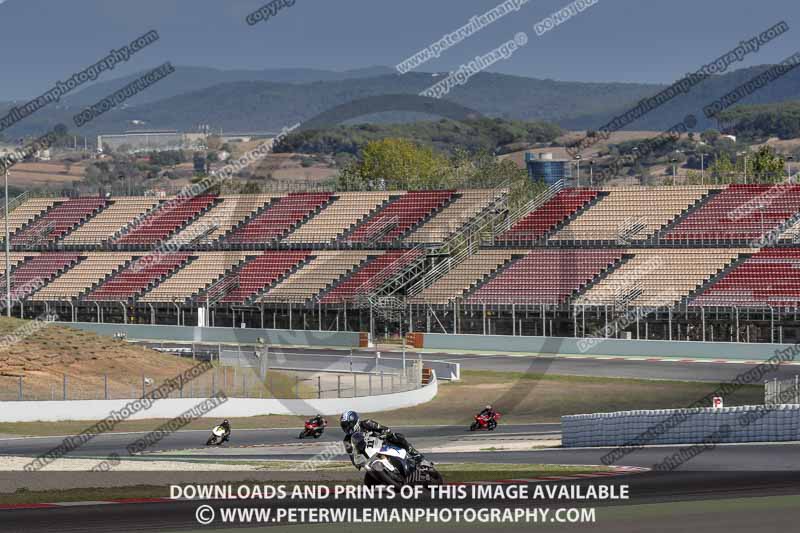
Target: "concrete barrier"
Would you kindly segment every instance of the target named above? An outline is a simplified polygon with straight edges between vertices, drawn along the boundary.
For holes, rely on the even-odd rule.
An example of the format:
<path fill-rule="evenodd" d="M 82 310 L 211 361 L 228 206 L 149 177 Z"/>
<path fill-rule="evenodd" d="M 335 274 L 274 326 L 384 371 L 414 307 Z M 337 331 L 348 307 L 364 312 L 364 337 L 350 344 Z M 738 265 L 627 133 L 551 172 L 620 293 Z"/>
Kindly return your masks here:
<path fill-rule="evenodd" d="M 80 322 L 65 322 L 58 325 L 89 331 L 106 336 L 111 336 L 123 332 L 129 340 L 138 340 L 232 344 L 256 344 L 259 338 L 263 338 L 268 345 L 358 348 L 360 337 L 359 332 L 333 332 L 329 331 L 238 328 L 207 328 L 187 326 L 157 325 L 88 323 Z"/>
<path fill-rule="evenodd" d="M 369 413 L 416 406 L 431 401 L 438 392 L 438 382 L 435 377 L 428 385 L 415 390 L 389 394 L 351 398 L 298 400 L 294 399 L 268 399 L 230 398 L 207 415 L 212 418 L 228 418 L 270 415 L 295 415 L 310 416 L 318 413 L 326 415 L 337 415 L 348 409 Z M 33 401 L 0 402 L 0 422 L 23 422 L 96 421 L 104 419 L 113 411 L 121 412 L 128 403 L 136 400 L 116 400 Z M 203 398 L 167 399 L 153 401 L 150 408 L 137 411 L 130 419 L 172 419 L 203 402 Z"/>
<path fill-rule="evenodd" d="M 592 447 L 702 443 L 710 440 L 716 443 L 767 442 L 800 440 L 800 405 L 769 405 L 732 407 L 719 409 L 706 408 L 647 410 L 562 416 L 562 446 L 567 447 Z"/>
<path fill-rule="evenodd" d="M 425 333 L 417 335 L 417 341 L 425 349 L 451 352 L 472 351 L 495 353 L 507 352 L 536 355 L 540 354 L 553 355 L 578 355 L 629 356 L 724 359 L 756 360 L 761 361 L 769 358 L 777 352 L 797 345 L 783 344 L 647 340 L 635 340 L 591 338 L 485 335 L 454 335 Z"/>

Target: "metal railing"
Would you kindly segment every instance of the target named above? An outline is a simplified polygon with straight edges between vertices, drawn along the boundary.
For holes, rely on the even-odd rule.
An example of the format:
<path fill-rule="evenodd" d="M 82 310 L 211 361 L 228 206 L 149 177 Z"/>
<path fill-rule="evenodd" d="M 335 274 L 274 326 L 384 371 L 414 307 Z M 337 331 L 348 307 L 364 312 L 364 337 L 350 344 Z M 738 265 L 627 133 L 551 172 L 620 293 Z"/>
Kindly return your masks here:
<path fill-rule="evenodd" d="M 331 370 L 294 369 L 285 364 L 270 364 L 266 371 L 248 364 L 240 358 L 242 365 L 230 364 L 231 359 L 225 356 L 213 370 L 182 384 L 167 396 L 172 399 L 210 397 L 219 392 L 224 392 L 228 397 L 294 399 L 347 398 L 404 392 L 419 389 L 422 385 L 422 361 L 411 359 L 405 369 L 379 365 L 374 368 L 362 370 Z M 65 375 L 13 377 L 0 376 L 0 401 L 60 401 L 133 399 L 145 397 L 162 385 L 159 379 L 145 375 L 124 377 L 104 375 L 85 377 Z"/>
<path fill-rule="evenodd" d="M 231 292 L 239 287 L 239 273 L 231 276 L 226 276 L 213 283 L 205 292 L 205 298 L 201 297 L 198 298 L 198 302 L 205 303 L 210 306 L 216 304 Z"/>
<path fill-rule="evenodd" d="M 447 260 L 439 262 L 426 272 L 422 278 L 409 288 L 407 295 L 413 296 L 421 292 L 446 274 L 453 268 L 478 251 L 484 235 L 488 234 L 492 241 L 497 234 L 496 229 L 502 223 L 502 219 L 507 215 L 507 194 L 500 193 L 494 196 L 494 200 L 475 218 L 462 228 L 460 232 L 451 236 L 436 252 L 441 255 L 447 255 Z"/>
<path fill-rule="evenodd" d="M 800 376 L 796 375 L 793 379 L 779 380 L 776 378 L 765 382 L 765 405 L 782 404 L 800 404 Z"/>
<path fill-rule="evenodd" d="M 416 390 L 422 386 L 423 362 L 419 359 L 407 359 L 404 367 L 398 359 L 383 360 L 378 356 L 352 356 L 348 357 L 317 355 L 311 360 L 301 353 L 289 353 L 264 349 L 259 351 L 251 349 L 231 349 L 219 348 L 218 359 L 220 366 L 237 369 L 241 372 L 248 369 L 262 378 L 269 390 L 275 390 L 275 381 L 279 380 L 292 386 L 291 398 L 340 398 L 386 394 Z M 458 369 L 453 373 L 458 374 Z"/>
<path fill-rule="evenodd" d="M 376 245 L 379 240 L 383 238 L 397 226 L 399 222 L 399 216 L 392 216 L 383 218 L 371 226 L 370 230 L 364 237 L 364 241 L 354 241 L 350 239 L 345 239 L 345 243 L 352 244 L 357 243 L 362 244 L 368 247 L 372 247 Z"/>
<path fill-rule="evenodd" d="M 500 210 L 495 206 L 508 198 L 497 198 L 493 204 L 461 232 L 450 239 L 441 249 L 447 251 L 457 250 L 455 254 L 450 253 L 448 258 L 427 271 L 423 277 L 408 289 L 408 296 L 415 296 L 431 286 L 458 265 L 480 250 L 480 237 L 487 229 L 491 230 L 492 239 L 506 231 L 530 212 L 541 206 L 564 188 L 564 181 L 561 180 L 550 186 L 547 191 L 533 199 L 513 212 L 505 212 Z M 470 239 L 464 235 L 477 235 L 478 239 Z M 460 240 L 462 246 L 458 248 L 452 245 Z"/>
<path fill-rule="evenodd" d="M 515 224 L 530 213 L 540 207 L 564 189 L 566 184 L 563 179 L 554 183 L 543 193 L 532 199 L 528 202 L 509 212 L 508 216 L 505 221 L 494 235 L 499 235 L 507 231 Z"/>
<path fill-rule="evenodd" d="M 9 215 L 18 207 L 27 200 L 30 196 L 30 191 L 25 191 L 9 201 L 8 206 L 8 211 Z M 5 205 L 0 205 L 0 218 L 5 217 Z"/>
<path fill-rule="evenodd" d="M 618 229 L 617 244 L 624 245 L 630 244 L 632 240 L 634 240 L 635 236 L 645 230 L 647 228 L 644 217 L 636 218 L 630 217 L 625 219 Z"/>
<path fill-rule="evenodd" d="M 458 250 L 457 253 L 471 255 L 473 247 L 470 237 L 479 236 L 488 229 L 493 228 L 498 219 L 505 215 L 505 208 L 500 209 L 507 201 L 508 190 L 505 185 L 494 189 L 491 193 L 492 200 L 480 214 L 472 219 L 438 246 L 432 248 L 424 243 L 418 244 L 382 271 L 367 284 L 362 285 L 356 292 L 368 292 L 366 299 L 371 302 L 376 301 L 379 296 L 391 296 L 399 289 L 418 279 L 424 282 L 429 276 L 430 269 L 426 272 L 425 264 L 431 251 L 435 255 L 452 254 L 453 250 Z M 418 256 L 409 260 L 405 266 L 396 267 L 398 262 L 405 262 L 410 254 Z M 413 284 L 409 289 L 408 294 L 412 294 Z M 478 250 L 476 245 L 473 250 Z"/>
<path fill-rule="evenodd" d="M 409 282 L 424 265 L 426 260 L 427 248 L 424 244 L 418 244 L 404 253 L 368 280 L 363 283 L 355 290 L 354 301 L 370 302 L 371 304 L 381 296 L 390 296 Z"/>

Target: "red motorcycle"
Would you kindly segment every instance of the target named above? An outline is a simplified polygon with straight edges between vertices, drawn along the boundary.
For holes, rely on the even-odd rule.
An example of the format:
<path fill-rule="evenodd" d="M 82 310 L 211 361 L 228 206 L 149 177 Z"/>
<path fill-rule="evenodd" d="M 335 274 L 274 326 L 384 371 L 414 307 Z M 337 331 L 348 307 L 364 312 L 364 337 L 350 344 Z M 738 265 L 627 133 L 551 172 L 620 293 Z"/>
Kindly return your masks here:
<path fill-rule="evenodd" d="M 323 419 L 322 423 L 310 420 L 306 421 L 304 430 L 300 433 L 298 438 L 301 439 L 308 437 L 318 438 L 322 435 L 327 424 L 327 420 Z"/>
<path fill-rule="evenodd" d="M 495 412 L 491 415 L 475 415 L 475 420 L 470 427 L 470 431 L 474 431 L 480 429 L 487 429 L 488 431 L 492 431 L 497 427 L 499 419 L 501 418 L 501 413 Z"/>

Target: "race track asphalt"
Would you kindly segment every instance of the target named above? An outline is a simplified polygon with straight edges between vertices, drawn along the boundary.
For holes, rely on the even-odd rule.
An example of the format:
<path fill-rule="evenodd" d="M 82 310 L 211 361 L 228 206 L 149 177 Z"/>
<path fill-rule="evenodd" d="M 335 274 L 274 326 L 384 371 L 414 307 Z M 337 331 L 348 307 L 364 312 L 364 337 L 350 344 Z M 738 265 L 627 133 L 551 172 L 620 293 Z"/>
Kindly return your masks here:
<path fill-rule="evenodd" d="M 606 480 L 587 480 L 583 483 L 613 482 L 631 484 L 632 501 L 626 503 L 639 511 L 638 505 L 708 502 L 710 511 L 676 519 L 664 518 L 658 523 L 664 528 L 646 528 L 644 523 L 627 517 L 610 519 L 593 527 L 583 526 L 577 531 L 681 531 L 694 529 L 693 524 L 702 524 L 704 533 L 754 531 L 753 522 L 789 528 L 800 521 L 800 442 L 767 444 L 720 445 L 697 456 L 671 473 L 650 472 Z M 548 373 L 553 374 L 717 382 L 730 380 L 751 368 L 750 364 L 693 363 L 490 355 L 425 353 L 422 358 L 460 362 L 462 369 Z M 55 531 L 199 531 L 193 512 L 201 502 L 172 502 L 122 505 L 0 511 L 0 531 L 50 532 Z M 588 449 L 554 448 L 522 451 L 492 451 L 427 454 L 433 461 L 536 464 L 599 465 L 608 448 Z M 279 447 L 296 443 L 299 429 L 238 430 L 234 428 L 233 445 L 237 447 L 256 447 L 246 459 L 301 460 L 309 456 L 301 453 L 282 454 Z M 69 456 L 102 458 L 112 453 L 127 455 L 126 447 L 144 434 L 115 434 L 100 435 Z M 160 460 L 181 457 L 180 450 L 203 448 L 208 431 L 177 431 L 152 448 Z M 58 436 L 20 439 L 0 439 L 0 455 L 21 455 L 33 457 L 55 448 L 62 441 Z M 465 426 L 412 426 L 396 428 L 408 436 L 409 440 L 422 439 L 450 442 L 468 434 Z M 752 510 L 742 503 L 740 517 L 728 519 L 724 515 L 711 520 L 716 505 L 727 499 L 736 502 L 777 502 L 786 497 L 798 498 L 798 505 L 790 510 L 781 507 L 779 515 L 771 505 L 760 505 Z M 619 465 L 650 467 L 680 450 L 682 446 L 655 446 L 638 450 L 620 460 Z M 560 424 L 500 425 L 491 438 L 513 437 L 520 435 L 547 438 L 559 436 Z M 349 354 L 336 350 L 284 349 L 287 358 L 298 366 L 315 367 L 324 355 L 326 361 L 347 359 Z M 785 366 L 769 376 L 782 378 L 794 376 L 796 367 Z M 334 442 L 340 439 L 338 428 L 331 428 L 318 442 Z M 220 458 L 217 454 L 199 452 L 193 459 Z M 400 353 L 383 351 L 383 358 L 400 358 Z M 325 532 L 354 529 L 326 526 Z M 354 355 L 369 357 L 374 353 L 356 351 Z M 264 454 L 261 446 L 276 447 Z M 435 531 L 452 530 L 436 526 Z M 271 501 L 260 505 L 278 505 Z"/>
<path fill-rule="evenodd" d="M 579 376 L 714 382 L 729 381 L 751 369 L 755 365 L 746 363 L 689 363 L 676 361 L 653 361 L 634 359 L 608 359 L 512 355 L 504 354 L 484 355 L 449 353 L 413 353 L 409 351 L 406 355 L 408 359 L 421 357 L 426 360 L 450 361 L 460 363 L 462 370 L 485 370 L 501 372 L 524 372 Z M 349 361 L 349 351 L 329 349 L 280 348 L 269 351 L 272 356 L 286 354 L 286 365 L 299 368 L 324 368 Z M 800 366 L 784 365 L 769 373 L 768 378 L 788 379 L 800 374 Z M 382 350 L 380 358 L 402 360 L 402 352 Z M 352 353 L 357 357 L 374 358 L 376 354 L 371 350 L 356 350 Z"/>

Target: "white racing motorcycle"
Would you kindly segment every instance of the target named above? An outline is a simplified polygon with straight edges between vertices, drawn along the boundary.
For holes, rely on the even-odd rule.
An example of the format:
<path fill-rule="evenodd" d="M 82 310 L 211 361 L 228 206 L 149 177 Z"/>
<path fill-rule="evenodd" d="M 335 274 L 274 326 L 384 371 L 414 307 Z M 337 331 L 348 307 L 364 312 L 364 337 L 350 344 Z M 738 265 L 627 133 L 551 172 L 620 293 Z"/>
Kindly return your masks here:
<path fill-rule="evenodd" d="M 207 446 L 214 445 L 220 445 L 229 440 L 229 436 L 226 432 L 225 428 L 219 425 L 213 428 L 210 436 L 206 443 Z"/>
<path fill-rule="evenodd" d="M 387 443 L 383 437 L 375 434 L 364 434 L 357 432 L 351 436 L 353 451 L 351 458 L 353 463 L 356 468 L 365 470 L 364 485 L 391 485 L 399 488 L 404 485 L 421 485 L 425 486 L 443 484 L 443 479 L 432 462 L 424 459 L 417 464 L 414 460 L 409 459 L 406 450 Z"/>

